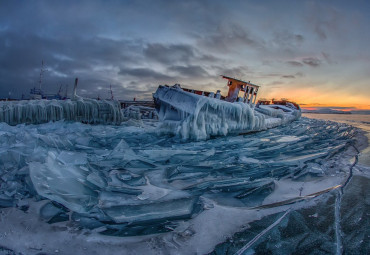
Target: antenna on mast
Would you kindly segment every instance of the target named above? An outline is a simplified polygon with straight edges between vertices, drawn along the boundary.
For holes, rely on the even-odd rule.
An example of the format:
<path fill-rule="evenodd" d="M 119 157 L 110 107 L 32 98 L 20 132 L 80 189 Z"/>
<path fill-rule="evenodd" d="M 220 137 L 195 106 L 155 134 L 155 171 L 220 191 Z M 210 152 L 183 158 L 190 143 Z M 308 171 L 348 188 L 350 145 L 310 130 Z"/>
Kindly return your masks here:
<path fill-rule="evenodd" d="M 44 62 L 42 59 L 42 64 L 40 72 L 39 85 L 39 89 L 41 92 L 42 81 L 43 75 L 45 71 L 48 71 L 44 69 Z"/>
<path fill-rule="evenodd" d="M 77 90 L 78 78 L 75 78 L 75 80 L 73 92 L 73 100 L 77 100 Z"/>
<path fill-rule="evenodd" d="M 61 97 L 62 86 L 64 85 L 61 84 L 58 91 L 57 95 Z"/>
<path fill-rule="evenodd" d="M 113 96 L 112 86 L 110 85 L 111 101 L 112 100 L 114 100 L 114 94 Z"/>
<path fill-rule="evenodd" d="M 67 100 L 68 92 L 68 84 L 66 86 L 65 93 L 65 97 Z"/>

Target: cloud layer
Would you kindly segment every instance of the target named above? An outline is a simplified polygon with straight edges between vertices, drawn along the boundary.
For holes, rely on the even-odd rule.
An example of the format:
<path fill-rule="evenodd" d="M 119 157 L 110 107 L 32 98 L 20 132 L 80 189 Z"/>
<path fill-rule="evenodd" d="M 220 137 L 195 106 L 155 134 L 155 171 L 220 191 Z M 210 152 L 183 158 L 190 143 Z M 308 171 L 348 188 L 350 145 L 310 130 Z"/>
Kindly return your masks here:
<path fill-rule="evenodd" d="M 299 1 L 278 2 L 274 1 L 255 2 L 235 1 L 231 4 L 221 1 L 162 1 L 58 1 L 7 1 L 0 5 L 0 98 L 28 96 L 29 90 L 38 84 L 40 66 L 43 59 L 47 69 L 44 76 L 43 89 L 54 94 L 60 86 L 72 88 L 74 77 L 80 77 L 79 92 L 82 96 L 108 98 L 110 84 L 116 97 L 121 99 L 150 98 L 158 84 L 170 84 L 179 83 L 199 89 L 225 90 L 225 82 L 217 76 L 223 74 L 251 81 L 262 85 L 262 97 L 279 96 L 288 97 L 292 91 L 301 91 L 318 85 L 325 92 L 335 91 L 344 95 L 343 85 L 352 87 L 354 96 L 370 97 L 369 80 L 365 66 L 369 67 L 370 57 L 366 43 L 370 37 L 367 27 L 369 4 L 364 2 L 344 2 Z M 298 92 L 291 94 L 306 102 L 311 99 L 306 95 L 297 96 Z"/>

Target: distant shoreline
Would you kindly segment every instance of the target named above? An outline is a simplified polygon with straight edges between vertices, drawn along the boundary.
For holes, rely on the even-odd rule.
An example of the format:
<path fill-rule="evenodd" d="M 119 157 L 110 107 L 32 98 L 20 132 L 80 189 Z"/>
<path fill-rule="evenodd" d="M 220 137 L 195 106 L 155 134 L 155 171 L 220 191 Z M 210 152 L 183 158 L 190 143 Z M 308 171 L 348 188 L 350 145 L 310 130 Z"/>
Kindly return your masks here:
<path fill-rule="evenodd" d="M 363 111 L 365 112 L 359 111 L 355 111 L 357 112 L 343 113 L 330 113 L 314 112 L 302 112 L 302 114 L 315 114 L 326 115 L 324 114 L 331 115 L 337 115 L 335 114 L 342 115 L 370 115 L 370 111 Z"/>
<path fill-rule="evenodd" d="M 310 114 L 354 114 L 351 112 L 303 112 L 301 113 Z"/>

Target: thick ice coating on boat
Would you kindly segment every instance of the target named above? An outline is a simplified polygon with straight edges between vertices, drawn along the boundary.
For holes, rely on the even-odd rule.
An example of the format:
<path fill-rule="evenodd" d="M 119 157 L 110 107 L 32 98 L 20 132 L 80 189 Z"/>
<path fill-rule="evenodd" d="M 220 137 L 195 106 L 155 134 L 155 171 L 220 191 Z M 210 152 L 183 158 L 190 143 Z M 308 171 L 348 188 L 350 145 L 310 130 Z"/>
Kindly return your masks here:
<path fill-rule="evenodd" d="M 162 129 L 179 136 L 184 139 L 202 140 L 214 136 L 252 132 L 274 127 L 296 120 L 300 117 L 300 110 L 288 106 L 276 105 L 272 106 L 268 105 L 257 105 L 245 103 L 241 100 L 233 103 L 221 100 L 208 96 L 208 97 L 184 91 L 178 84 L 172 87 L 164 86 L 159 86 L 156 92 L 153 96 L 159 114 L 159 118 L 163 121 Z"/>

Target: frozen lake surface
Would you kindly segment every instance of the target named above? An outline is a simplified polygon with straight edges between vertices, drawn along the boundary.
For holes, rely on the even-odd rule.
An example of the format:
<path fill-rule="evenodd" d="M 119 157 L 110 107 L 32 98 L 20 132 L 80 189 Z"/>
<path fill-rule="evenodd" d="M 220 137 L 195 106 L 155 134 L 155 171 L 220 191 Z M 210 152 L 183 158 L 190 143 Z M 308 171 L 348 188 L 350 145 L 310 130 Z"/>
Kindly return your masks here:
<path fill-rule="evenodd" d="M 366 138 L 358 129 L 342 123 L 303 118 L 288 125 L 249 135 L 218 137 L 204 141 L 186 142 L 175 136 L 162 135 L 157 121 L 127 121 L 120 126 L 88 125 L 77 123 L 57 122 L 38 125 L 26 125 L 10 126 L 0 122 L 0 251 L 28 254 L 48 253 L 69 254 L 113 254 L 117 253 L 202 254 L 261 254 L 267 252 L 274 254 L 315 252 L 319 254 L 359 251 L 369 253 L 369 198 L 368 189 L 369 183 L 367 166 L 358 164 L 358 150 L 366 147 Z"/>

